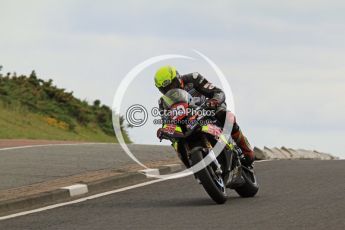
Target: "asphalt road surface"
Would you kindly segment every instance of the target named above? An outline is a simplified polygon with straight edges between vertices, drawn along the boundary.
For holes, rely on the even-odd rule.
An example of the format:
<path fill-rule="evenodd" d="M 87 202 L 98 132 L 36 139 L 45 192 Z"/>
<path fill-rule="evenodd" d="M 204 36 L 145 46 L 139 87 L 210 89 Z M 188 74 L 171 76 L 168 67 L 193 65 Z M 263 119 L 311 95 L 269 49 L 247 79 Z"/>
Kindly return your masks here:
<path fill-rule="evenodd" d="M 0 150 L 0 190 L 18 187 L 68 176 L 100 169 L 118 169 L 119 167 L 134 163 L 132 159 L 124 152 L 119 144 L 78 144 L 76 145 L 64 145 L 38 146 L 30 148 Z M 176 155 L 172 147 L 168 146 L 142 145 L 128 145 L 135 156 L 142 162 L 160 160 L 167 160 L 175 157 Z"/>
<path fill-rule="evenodd" d="M 12 219 L 0 221 L 0 230 L 53 229 L 69 230 L 74 229 L 177 229 L 312 229 L 345 229 L 345 161 L 315 161 L 309 160 L 293 161 L 284 160 L 257 163 L 256 168 L 261 188 L 256 198 L 240 198 L 233 192 L 225 205 L 215 205 L 192 177 L 174 180 L 165 181 L 80 203 Z"/>

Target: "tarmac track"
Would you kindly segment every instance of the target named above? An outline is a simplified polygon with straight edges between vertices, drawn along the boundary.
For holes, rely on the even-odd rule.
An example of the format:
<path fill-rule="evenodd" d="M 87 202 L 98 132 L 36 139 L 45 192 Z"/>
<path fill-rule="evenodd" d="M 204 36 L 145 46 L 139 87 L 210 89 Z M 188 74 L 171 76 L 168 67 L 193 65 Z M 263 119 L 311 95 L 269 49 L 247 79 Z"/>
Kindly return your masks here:
<path fill-rule="evenodd" d="M 92 200 L 7 220 L 0 221 L 0 230 L 51 229 L 59 229 L 63 230 L 78 229 L 214 229 L 345 229 L 345 161 L 338 160 L 332 161 L 302 160 L 261 161 L 255 165 L 261 189 L 255 198 L 241 198 L 232 190 L 227 203 L 223 205 L 216 205 L 196 182 L 193 177 L 165 181 L 157 183 Z"/>

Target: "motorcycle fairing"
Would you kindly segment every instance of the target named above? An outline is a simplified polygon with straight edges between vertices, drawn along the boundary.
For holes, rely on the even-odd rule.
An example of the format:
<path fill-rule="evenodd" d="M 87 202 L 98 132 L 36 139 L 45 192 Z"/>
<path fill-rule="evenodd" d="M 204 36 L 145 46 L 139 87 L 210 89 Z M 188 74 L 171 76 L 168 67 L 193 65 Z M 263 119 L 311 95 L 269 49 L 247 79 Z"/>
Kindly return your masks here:
<path fill-rule="evenodd" d="M 173 124 L 166 124 L 162 127 L 161 131 L 170 137 L 175 138 L 184 137 L 184 135 L 180 126 Z"/>
<path fill-rule="evenodd" d="M 219 141 L 220 140 L 226 144 L 230 150 L 232 150 L 234 149 L 234 145 L 231 143 L 229 143 L 227 139 L 222 132 L 221 128 L 218 127 L 218 126 L 211 124 L 206 124 L 208 125 L 203 125 L 201 131 L 205 133 L 207 133 L 211 135 L 216 137 Z"/>

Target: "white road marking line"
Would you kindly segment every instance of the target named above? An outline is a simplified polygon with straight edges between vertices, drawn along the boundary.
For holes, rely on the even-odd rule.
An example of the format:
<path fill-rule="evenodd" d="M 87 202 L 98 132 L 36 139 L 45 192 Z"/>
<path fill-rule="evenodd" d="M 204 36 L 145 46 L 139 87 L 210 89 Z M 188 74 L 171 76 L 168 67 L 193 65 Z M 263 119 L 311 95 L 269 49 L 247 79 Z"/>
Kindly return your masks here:
<path fill-rule="evenodd" d="M 44 207 L 32 210 L 22 212 L 5 216 L 1 217 L 0 216 L 0 220 L 5 220 L 13 218 L 31 214 L 40 212 L 57 208 L 65 206 L 82 202 L 94 199 L 113 194 L 125 191 L 132 189 L 137 188 L 156 183 L 163 181 L 167 179 L 156 179 L 158 180 L 154 180 L 134 185 L 125 187 L 118 189 L 90 196 L 82 198 L 68 202 L 65 202 Z"/>
<path fill-rule="evenodd" d="M 147 178 L 156 177 L 154 176 L 159 176 L 160 174 L 159 169 L 153 168 L 150 168 L 146 169 L 137 171 L 140 173 L 144 173 L 142 174 L 146 175 Z"/>
<path fill-rule="evenodd" d="M 71 197 L 77 196 L 80 195 L 87 193 L 88 193 L 88 186 L 85 184 L 73 184 L 73 185 L 65 187 L 60 188 L 63 189 L 70 191 L 69 192 Z"/>
<path fill-rule="evenodd" d="M 264 162 L 271 161 L 275 161 L 272 159 L 269 159 L 265 160 L 261 160 L 255 161 L 255 163 Z M 278 160 L 277 158 L 276 160 Z"/>
<path fill-rule="evenodd" d="M 0 151 L 12 150 L 21 149 L 30 148 L 41 147 L 45 147 L 66 146 L 70 146 L 87 145 L 109 145 L 107 144 L 113 145 L 117 145 L 117 143 L 60 143 L 62 144 L 57 143 L 55 144 L 51 144 L 33 145 L 20 146 L 12 147 L 0 148 Z"/>

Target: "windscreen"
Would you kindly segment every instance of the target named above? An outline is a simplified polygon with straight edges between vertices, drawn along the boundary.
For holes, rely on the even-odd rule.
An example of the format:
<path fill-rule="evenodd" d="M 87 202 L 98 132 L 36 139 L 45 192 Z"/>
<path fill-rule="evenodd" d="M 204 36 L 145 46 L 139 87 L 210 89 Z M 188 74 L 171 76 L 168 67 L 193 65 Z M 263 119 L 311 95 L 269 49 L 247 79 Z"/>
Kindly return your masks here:
<path fill-rule="evenodd" d="M 179 89 L 170 89 L 166 94 L 162 96 L 164 103 L 167 107 L 167 108 L 171 108 L 174 105 L 178 103 L 187 103 L 187 104 L 191 103 L 192 99 L 193 99 L 191 95 L 187 92 L 185 90 Z"/>

